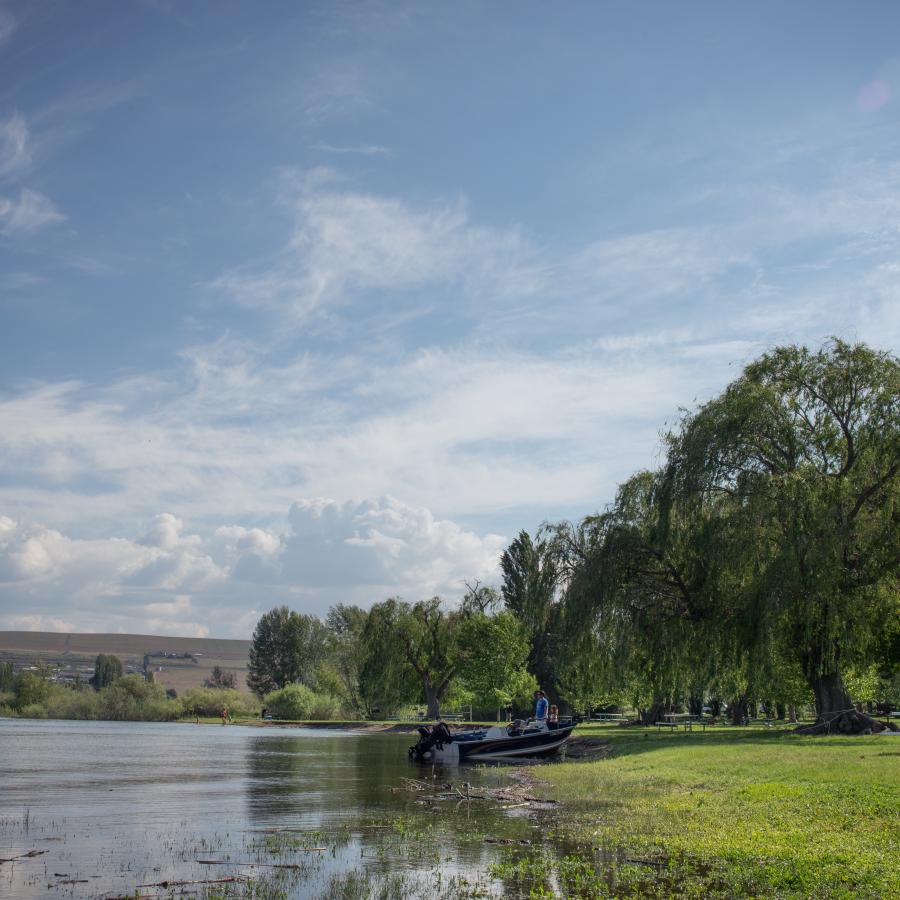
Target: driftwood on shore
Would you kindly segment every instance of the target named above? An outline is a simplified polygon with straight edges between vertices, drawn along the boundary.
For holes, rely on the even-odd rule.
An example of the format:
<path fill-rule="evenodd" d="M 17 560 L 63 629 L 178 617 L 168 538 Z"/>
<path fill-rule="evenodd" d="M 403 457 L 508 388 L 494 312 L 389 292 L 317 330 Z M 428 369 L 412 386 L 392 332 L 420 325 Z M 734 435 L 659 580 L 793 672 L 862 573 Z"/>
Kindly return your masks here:
<path fill-rule="evenodd" d="M 402 786 L 391 788 L 392 792 L 409 792 L 421 795 L 420 802 L 429 803 L 450 800 L 458 802 L 479 801 L 492 801 L 510 804 L 500 808 L 509 809 L 530 806 L 536 804 L 543 805 L 555 805 L 558 801 L 530 796 L 524 793 L 524 784 L 501 788 L 479 787 L 479 793 L 473 793 L 471 784 L 465 781 L 461 786 L 462 790 L 451 783 L 438 784 L 402 777 Z"/>
<path fill-rule="evenodd" d="M 217 879 L 183 880 L 166 880 L 156 883 L 138 884 L 137 888 L 160 887 L 166 889 L 174 887 L 193 885 L 231 883 L 246 881 L 247 879 L 241 876 L 228 876 L 223 878 Z"/>
<path fill-rule="evenodd" d="M 0 865 L 22 859 L 31 858 L 47 853 L 47 850 L 33 849 L 22 854 L 8 858 L 0 858 Z"/>
<path fill-rule="evenodd" d="M 241 862 L 243 861 L 199 859 L 195 861 L 202 865 L 230 865 L 244 867 L 295 869 L 302 868 L 303 864 L 275 863 Z M 325 852 L 327 848 L 323 847 L 313 847 L 309 848 L 291 848 L 296 852 Z"/>

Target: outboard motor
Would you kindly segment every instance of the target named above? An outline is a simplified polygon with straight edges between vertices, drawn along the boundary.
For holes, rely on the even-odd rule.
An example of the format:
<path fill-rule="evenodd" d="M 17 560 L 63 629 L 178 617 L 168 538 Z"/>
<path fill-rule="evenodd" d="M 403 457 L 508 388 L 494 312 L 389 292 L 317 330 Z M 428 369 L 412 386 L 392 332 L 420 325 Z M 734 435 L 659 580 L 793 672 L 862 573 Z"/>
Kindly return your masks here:
<path fill-rule="evenodd" d="M 420 736 L 419 740 L 415 745 L 410 747 L 408 752 L 410 757 L 419 760 L 426 758 L 428 753 L 433 749 L 441 750 L 444 744 L 453 743 L 453 737 L 447 725 L 443 722 L 439 722 L 432 726 L 419 726 L 417 730 Z"/>

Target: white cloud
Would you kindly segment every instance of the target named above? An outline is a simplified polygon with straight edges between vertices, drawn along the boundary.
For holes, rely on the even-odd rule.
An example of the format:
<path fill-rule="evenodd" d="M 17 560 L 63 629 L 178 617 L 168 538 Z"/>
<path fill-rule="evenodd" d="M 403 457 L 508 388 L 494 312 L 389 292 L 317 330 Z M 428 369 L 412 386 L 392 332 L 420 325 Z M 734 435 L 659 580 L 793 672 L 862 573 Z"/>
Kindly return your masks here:
<path fill-rule="evenodd" d="M 326 142 L 320 142 L 314 145 L 314 149 L 322 152 L 343 155 L 382 156 L 389 156 L 391 152 L 390 149 L 382 145 L 372 144 L 346 145 L 343 146 L 330 144 Z"/>
<path fill-rule="evenodd" d="M 464 201 L 437 202 L 429 206 L 414 207 L 397 199 L 343 189 L 335 175 L 325 168 L 305 173 L 284 173 L 282 200 L 294 217 L 293 233 L 274 264 L 269 262 L 226 273 L 212 284 L 244 306 L 274 308 L 299 322 L 324 309 L 343 305 L 369 291 L 391 291 L 394 304 L 403 302 L 396 294 L 426 285 L 455 284 L 461 286 L 463 296 L 492 297 L 535 292 L 536 287 L 528 259 L 533 253 L 516 229 L 497 229 L 471 224 Z"/>
<path fill-rule="evenodd" d="M 336 599 L 370 602 L 392 593 L 423 597 L 486 571 L 502 539 L 469 531 L 461 522 L 500 520 L 533 529 L 542 519 L 591 512 L 610 500 L 620 479 L 654 462 L 659 431 L 682 407 L 720 390 L 744 362 L 772 343 L 854 333 L 881 346 L 898 344 L 897 265 L 900 168 L 865 164 L 801 197 L 776 185 L 722 188 L 743 214 L 725 223 L 647 229 L 555 250 L 514 228 L 475 222 L 464 201 L 409 202 L 352 189 L 329 169 L 285 176 L 283 198 L 293 220 L 277 256 L 225 273 L 216 285 L 244 305 L 278 310 L 274 330 L 239 340 L 227 338 L 183 348 L 177 369 L 100 384 L 30 384 L 0 399 L 1 510 L 19 520 L 44 522 L 44 529 L 16 527 L 0 566 L 39 608 L 23 614 L 6 593 L 9 613 L 73 618 L 63 597 L 82 604 L 79 621 L 101 630 L 132 617 L 177 630 L 223 620 L 217 609 L 246 634 L 260 611 L 279 601 L 320 612 Z M 432 304 L 455 328 L 429 330 L 431 346 L 406 326 Z M 311 324 L 328 330 L 326 342 L 307 341 Z M 116 541 L 105 536 L 124 530 L 139 538 Z M 783 249 L 799 246 L 784 263 Z"/>
<path fill-rule="evenodd" d="M 415 599 L 441 593 L 453 601 L 460 596 L 465 579 L 494 577 L 503 539 L 496 535 L 479 536 L 447 520 L 437 520 L 427 509 L 410 507 L 389 497 L 357 502 L 300 499 L 291 506 L 288 530 L 282 534 L 238 525 L 220 526 L 208 540 L 185 532 L 183 524 L 170 514 L 160 514 L 148 535 L 136 541 L 125 538 L 76 539 L 44 526 L 28 526 L 6 517 L 0 518 L 0 627 L 33 630 L 101 630 L 247 637 L 261 611 L 282 601 L 308 612 L 324 614 L 333 602 L 358 602 L 365 606 L 399 593 Z"/>
<path fill-rule="evenodd" d="M 29 130 L 25 119 L 20 113 L 16 112 L 0 122 L 0 178 L 5 178 L 18 173 L 27 168 L 32 160 L 29 145 Z"/>
<path fill-rule="evenodd" d="M 285 579 L 308 588 L 323 588 L 338 592 L 348 591 L 357 596 L 364 591 L 372 599 L 399 593 L 421 597 L 438 593 L 459 594 L 465 578 L 493 578 L 496 574 L 498 556 L 506 543 L 500 535 L 488 535 L 482 538 L 447 520 L 436 520 L 428 509 L 408 506 L 390 496 L 363 501 L 301 500 L 292 504 L 289 515 L 290 531 L 285 539 L 282 563 Z"/>
<path fill-rule="evenodd" d="M 17 29 L 17 22 L 15 17 L 8 7 L 6 3 L 0 3 L 0 46 L 7 41 Z"/>
<path fill-rule="evenodd" d="M 326 66 L 321 67 L 303 91 L 302 104 L 305 115 L 315 121 L 352 115 L 371 109 L 376 105 L 372 88 L 373 82 L 373 72 L 359 61 L 350 59 L 336 59 Z"/>
<path fill-rule="evenodd" d="M 20 192 L 18 201 L 0 197 L 0 233 L 7 235 L 16 235 L 33 233 L 47 226 L 63 221 L 65 217 L 50 199 L 38 192 L 23 188 Z"/>

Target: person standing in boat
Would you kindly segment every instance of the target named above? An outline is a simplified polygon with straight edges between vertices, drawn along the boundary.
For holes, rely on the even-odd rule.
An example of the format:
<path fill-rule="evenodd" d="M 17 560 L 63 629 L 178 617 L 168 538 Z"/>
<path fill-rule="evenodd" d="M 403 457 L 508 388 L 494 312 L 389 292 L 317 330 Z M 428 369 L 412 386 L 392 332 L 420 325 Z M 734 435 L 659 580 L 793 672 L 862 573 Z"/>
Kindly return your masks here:
<path fill-rule="evenodd" d="M 535 719 L 539 721 L 545 720 L 547 718 L 548 708 L 548 701 L 545 694 L 542 690 L 537 690 L 534 695 L 536 700 L 535 715 Z"/>

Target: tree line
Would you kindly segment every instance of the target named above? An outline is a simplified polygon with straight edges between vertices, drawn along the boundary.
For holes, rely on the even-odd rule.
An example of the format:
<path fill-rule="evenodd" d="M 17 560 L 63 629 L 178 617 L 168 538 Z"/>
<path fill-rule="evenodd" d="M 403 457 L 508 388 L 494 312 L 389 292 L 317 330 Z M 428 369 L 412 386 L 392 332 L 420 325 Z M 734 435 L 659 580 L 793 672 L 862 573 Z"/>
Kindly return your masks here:
<path fill-rule="evenodd" d="M 368 609 L 339 604 L 331 608 L 325 620 L 279 607 L 263 615 L 255 630 L 249 654 L 248 684 L 271 712 L 285 718 L 331 718 L 336 710 L 361 719 L 392 717 L 405 708 L 424 704 L 430 717 L 439 718 L 442 708 L 470 706 L 480 714 L 500 717 L 508 707 L 526 708 L 537 683 L 527 668 L 529 641 L 525 627 L 509 610 L 501 608 L 501 598 L 494 589 L 477 584 L 469 588 L 456 608 L 451 608 L 436 597 L 413 604 L 393 597 Z"/>
<path fill-rule="evenodd" d="M 649 722 L 672 710 L 726 710 L 738 722 L 754 703 L 763 701 L 769 715 L 813 703 L 819 730 L 857 731 L 881 727 L 854 702 L 861 699 L 900 703 L 900 508 L 900 370 L 894 355 L 834 339 L 817 350 L 793 346 L 776 348 L 753 362 L 716 398 L 683 414 L 664 438 L 662 465 L 630 476 L 607 509 L 576 522 L 545 523 L 534 536 L 522 531 L 501 556 L 501 588 L 473 585 L 454 609 L 435 598 L 410 604 L 394 597 L 365 610 L 338 604 L 323 621 L 282 608 L 262 616 L 251 645 L 249 682 L 253 690 L 277 706 L 281 692 L 294 683 L 360 717 L 386 716 L 411 703 L 424 703 L 433 717 L 448 703 L 495 711 L 511 703 L 523 707 L 537 684 L 563 709 L 627 703 Z"/>

